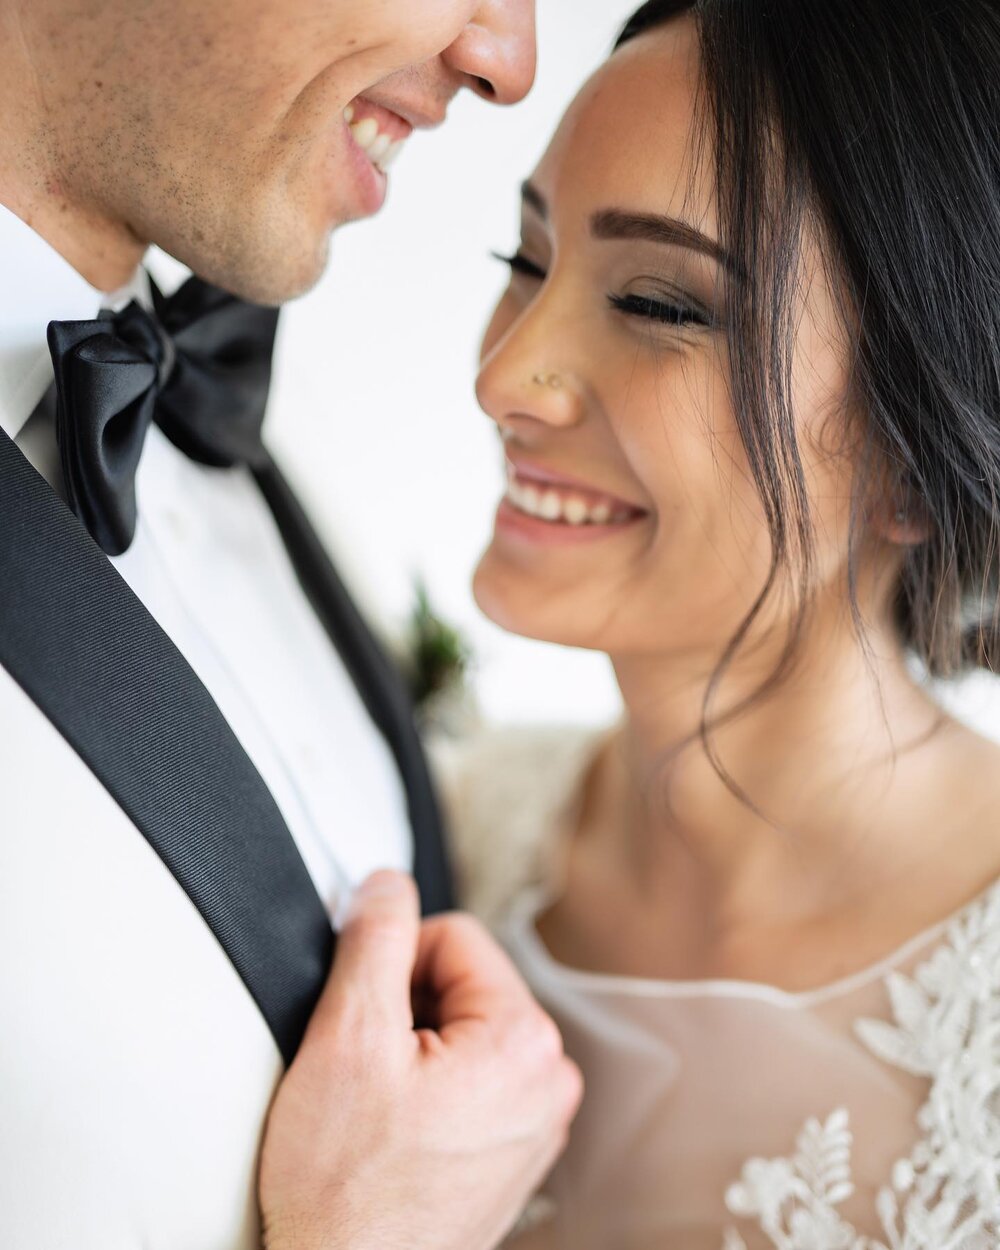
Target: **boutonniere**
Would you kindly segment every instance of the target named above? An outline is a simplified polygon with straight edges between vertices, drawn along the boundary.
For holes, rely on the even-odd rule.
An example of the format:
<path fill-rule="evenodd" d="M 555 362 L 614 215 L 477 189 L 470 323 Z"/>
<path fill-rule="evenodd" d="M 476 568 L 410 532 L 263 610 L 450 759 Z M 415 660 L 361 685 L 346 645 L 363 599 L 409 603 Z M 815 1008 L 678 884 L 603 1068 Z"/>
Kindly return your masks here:
<path fill-rule="evenodd" d="M 472 648 L 458 629 L 444 621 L 432 605 L 426 585 L 418 580 L 415 589 L 415 602 L 406 626 L 403 642 L 403 665 L 421 729 L 452 734 L 460 733 L 476 717 L 476 704 L 470 681 L 474 660 Z"/>

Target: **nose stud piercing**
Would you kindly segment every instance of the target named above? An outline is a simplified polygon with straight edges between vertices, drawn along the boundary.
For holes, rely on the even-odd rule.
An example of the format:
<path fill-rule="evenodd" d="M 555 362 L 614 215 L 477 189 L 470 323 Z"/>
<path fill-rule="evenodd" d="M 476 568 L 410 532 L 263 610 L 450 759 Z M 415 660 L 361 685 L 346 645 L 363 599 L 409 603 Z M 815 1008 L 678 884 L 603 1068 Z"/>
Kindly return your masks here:
<path fill-rule="evenodd" d="M 554 390 L 558 390 L 562 388 L 563 384 L 562 378 L 556 373 L 537 373 L 532 377 L 532 382 L 536 385 L 549 388 Z"/>

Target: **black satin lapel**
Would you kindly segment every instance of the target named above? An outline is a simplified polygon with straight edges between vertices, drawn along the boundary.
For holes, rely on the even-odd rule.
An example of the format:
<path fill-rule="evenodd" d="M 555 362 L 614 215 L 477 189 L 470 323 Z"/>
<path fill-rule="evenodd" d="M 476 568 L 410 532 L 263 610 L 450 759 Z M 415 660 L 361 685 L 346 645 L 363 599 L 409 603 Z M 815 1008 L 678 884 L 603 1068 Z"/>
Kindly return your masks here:
<path fill-rule="evenodd" d="M 454 907 L 454 890 L 446 853 L 441 813 L 423 749 L 414 724 L 411 702 L 400 675 L 364 621 L 297 498 L 272 458 L 256 474 L 257 481 L 272 511 L 301 584 L 349 672 L 371 716 L 395 756 L 407 793 L 410 819 L 414 835 L 414 870 L 425 914 L 434 914 Z"/>
<path fill-rule="evenodd" d="M 214 702 L 187 663 L 73 515 L 36 472 L 5 433 L 0 433 L 0 662 L 51 721 L 150 843 L 206 920 L 260 1008 L 287 1063 L 293 1057 L 326 978 L 333 951 L 333 937 L 324 908 L 274 800 Z"/>

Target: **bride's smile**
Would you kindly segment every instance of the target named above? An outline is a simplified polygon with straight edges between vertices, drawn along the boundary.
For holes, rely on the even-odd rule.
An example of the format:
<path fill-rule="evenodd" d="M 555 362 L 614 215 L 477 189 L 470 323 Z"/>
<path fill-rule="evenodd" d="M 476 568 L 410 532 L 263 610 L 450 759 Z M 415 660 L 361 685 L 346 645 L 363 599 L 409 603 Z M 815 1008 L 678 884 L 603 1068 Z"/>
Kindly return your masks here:
<path fill-rule="evenodd" d="M 710 670 L 769 580 L 772 552 L 766 516 L 741 440 L 731 395 L 726 305 L 737 273 L 719 240 L 718 212 L 704 147 L 697 140 L 698 48 L 682 27 L 622 50 L 598 73 L 573 105 L 542 162 L 522 189 L 521 243 L 509 262 L 511 279 L 485 336 L 477 396 L 501 433 L 510 473 L 493 540 L 476 575 L 475 595 L 486 612 L 512 630 L 549 640 L 619 653 L 693 654 L 704 673 Z M 820 581 L 837 613 L 845 591 L 853 466 L 849 454 L 833 454 L 823 432 L 843 423 L 851 357 L 822 266 L 806 261 L 797 298 L 796 401 Z M 754 637 L 776 659 L 781 643 L 772 615 Z M 567 485 L 538 483 L 519 464 L 542 466 Z M 796 608 L 790 599 L 781 610 L 789 627 Z"/>
<path fill-rule="evenodd" d="M 649 517 L 648 510 L 589 484 L 516 458 L 511 453 L 506 462 L 506 492 L 497 517 L 497 532 L 516 534 L 537 542 L 597 541 Z"/>

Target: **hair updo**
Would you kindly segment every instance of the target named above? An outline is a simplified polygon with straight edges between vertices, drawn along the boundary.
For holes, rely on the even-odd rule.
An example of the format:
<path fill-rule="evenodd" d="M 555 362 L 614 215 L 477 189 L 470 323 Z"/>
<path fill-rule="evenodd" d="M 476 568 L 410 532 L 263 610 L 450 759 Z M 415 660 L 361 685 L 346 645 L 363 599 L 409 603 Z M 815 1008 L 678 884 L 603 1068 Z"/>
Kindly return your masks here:
<path fill-rule="evenodd" d="M 617 46 L 683 14 L 695 18 L 700 36 L 709 137 L 714 139 L 722 241 L 737 263 L 729 328 L 736 418 L 772 536 L 773 566 L 759 609 L 782 568 L 796 561 L 806 588 L 810 525 L 789 386 L 794 332 L 790 306 L 804 222 L 817 222 L 826 259 L 844 295 L 846 322 L 855 329 L 851 409 L 860 414 L 866 452 L 854 506 L 852 569 L 861 535 L 861 502 L 872 482 L 882 483 L 897 507 L 919 522 L 920 539 L 907 549 L 894 601 L 901 640 L 935 676 L 1000 662 L 1000 5 L 996 0 L 650 0 L 628 21 Z"/>

